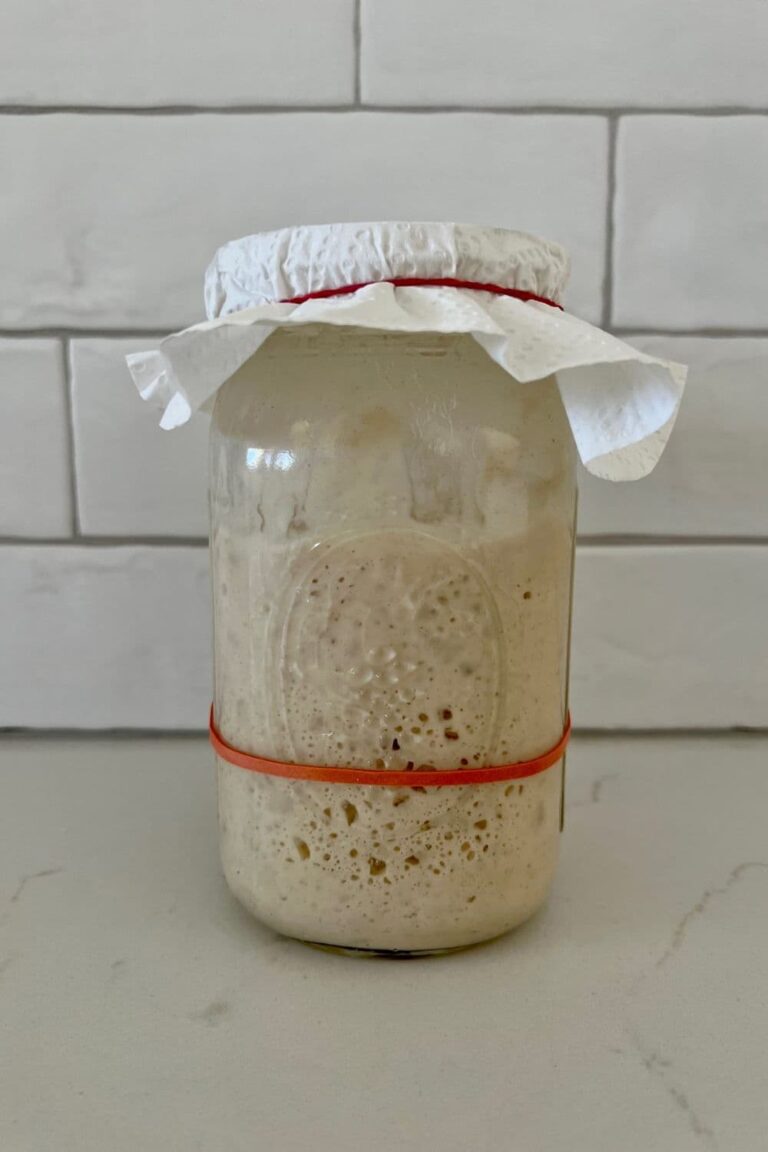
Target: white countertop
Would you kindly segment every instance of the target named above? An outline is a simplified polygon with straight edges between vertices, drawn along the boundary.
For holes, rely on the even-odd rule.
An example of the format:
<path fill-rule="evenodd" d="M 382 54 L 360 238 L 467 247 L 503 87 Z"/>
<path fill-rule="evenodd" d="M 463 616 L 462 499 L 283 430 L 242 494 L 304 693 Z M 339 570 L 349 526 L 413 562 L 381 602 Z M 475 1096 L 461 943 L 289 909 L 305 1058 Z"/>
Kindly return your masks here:
<path fill-rule="evenodd" d="M 214 771 L 204 739 L 3 739 L 0 754 L 0 1150 L 16 1152 L 583 1152 L 763 1152 L 768 1138 L 768 738 L 718 736 L 705 738 L 577 739 L 569 759 L 569 805 L 559 877 L 547 909 L 515 934 L 485 947 L 444 958 L 404 961 L 358 960 L 332 956 L 274 936 L 251 920 L 229 895 L 217 866 Z"/>

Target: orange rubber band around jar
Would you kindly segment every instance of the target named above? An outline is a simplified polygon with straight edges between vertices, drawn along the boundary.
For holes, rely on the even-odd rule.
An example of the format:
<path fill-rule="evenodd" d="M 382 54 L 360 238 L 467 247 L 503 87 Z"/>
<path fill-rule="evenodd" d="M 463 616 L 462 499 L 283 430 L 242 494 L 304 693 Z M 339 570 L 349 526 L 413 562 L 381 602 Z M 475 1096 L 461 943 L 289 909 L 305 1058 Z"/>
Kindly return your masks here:
<path fill-rule="evenodd" d="M 460 786 L 525 778 L 543 772 L 563 758 L 571 734 L 571 719 L 568 713 L 562 737 L 554 747 L 536 758 L 507 765 L 443 770 L 383 770 L 296 764 L 272 760 L 240 751 L 225 742 L 216 728 L 212 705 L 209 720 L 209 738 L 217 756 L 242 769 L 279 777 L 333 783 L 379 786 L 394 788 Z"/>

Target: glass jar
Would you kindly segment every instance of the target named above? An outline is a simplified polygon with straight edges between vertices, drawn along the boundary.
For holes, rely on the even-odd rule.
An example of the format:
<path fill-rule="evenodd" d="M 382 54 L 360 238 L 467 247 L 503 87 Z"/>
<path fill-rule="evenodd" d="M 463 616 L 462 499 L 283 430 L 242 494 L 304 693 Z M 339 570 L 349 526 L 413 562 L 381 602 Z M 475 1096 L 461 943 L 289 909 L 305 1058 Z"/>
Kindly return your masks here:
<path fill-rule="evenodd" d="M 282 328 L 217 392 L 211 431 L 211 510 L 215 643 L 215 719 L 221 738 L 239 750 L 276 761 L 391 771 L 465 769 L 527 761 L 559 743 L 566 722 L 569 631 L 576 502 L 575 449 L 554 377 L 523 385 L 509 378 L 468 334 L 390 333 L 325 325 Z M 525 779 L 424 788 L 291 779 L 245 769 L 218 757 L 221 857 L 232 893 L 256 916 L 282 934 L 345 950 L 411 953 L 451 950 L 494 937 L 525 921 L 545 900 L 555 869 L 561 820 L 563 760 Z"/>

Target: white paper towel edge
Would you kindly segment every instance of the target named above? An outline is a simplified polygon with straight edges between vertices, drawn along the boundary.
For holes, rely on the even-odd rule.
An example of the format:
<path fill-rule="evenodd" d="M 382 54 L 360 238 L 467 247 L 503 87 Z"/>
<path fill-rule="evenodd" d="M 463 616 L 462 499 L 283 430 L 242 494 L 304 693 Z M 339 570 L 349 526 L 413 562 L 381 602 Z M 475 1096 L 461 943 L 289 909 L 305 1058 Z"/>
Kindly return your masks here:
<path fill-rule="evenodd" d="M 277 327 L 316 323 L 405 332 L 465 332 L 473 336 L 498 365 L 522 383 L 555 375 L 578 451 L 587 470 L 600 478 L 631 481 L 647 475 L 657 463 L 673 427 L 683 394 L 686 367 L 647 355 L 582 320 L 546 305 L 451 288 L 400 288 L 384 283 L 371 285 L 350 296 L 311 300 L 301 304 L 266 304 L 207 321 L 165 338 L 157 350 L 135 353 L 125 358 L 140 396 L 163 410 L 160 427 L 171 430 L 185 424 L 196 410 L 209 410 L 219 387 L 252 356 Z"/>

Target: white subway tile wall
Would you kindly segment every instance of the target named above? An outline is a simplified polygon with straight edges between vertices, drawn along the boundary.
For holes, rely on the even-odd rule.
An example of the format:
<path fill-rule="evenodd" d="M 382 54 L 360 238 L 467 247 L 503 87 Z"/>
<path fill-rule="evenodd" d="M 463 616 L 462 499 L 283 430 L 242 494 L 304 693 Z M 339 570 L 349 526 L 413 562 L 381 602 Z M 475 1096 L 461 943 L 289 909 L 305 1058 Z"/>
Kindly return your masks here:
<path fill-rule="evenodd" d="M 625 729 L 764 727 L 766 723 L 766 687 L 768 683 L 768 613 L 764 610 L 768 580 L 768 545 L 605 547 L 583 547 L 577 558 L 571 695 L 573 712 L 583 727 Z"/>
<path fill-rule="evenodd" d="M 633 344 L 652 355 L 666 357 L 689 365 L 688 382 L 673 434 L 659 464 L 643 482 L 610 485 L 581 471 L 579 526 L 583 535 L 691 537 L 749 537 L 757 539 L 768 536 L 768 338 L 723 338 L 638 335 L 629 337 Z"/>
<path fill-rule="evenodd" d="M 155 344 L 161 333 L 202 318 L 202 273 L 216 246 L 235 235 L 291 223 L 386 217 L 454 218 L 524 228 L 562 241 L 574 255 L 570 309 L 611 326 L 646 350 L 691 363 L 691 379 L 670 448 L 653 476 L 636 484 L 610 485 L 582 476 L 571 703 L 578 726 L 612 730 L 768 726 L 768 452 L 768 317 L 762 284 L 768 257 L 768 102 L 764 58 L 768 8 L 761 0 L 725 7 L 716 0 L 639 6 L 627 0 L 541 6 L 461 0 L 252 0 L 222 0 L 214 15 L 202 4 L 76 0 L 64 9 L 54 0 L 6 0 L 0 13 L 0 252 L 0 598 L 0 727 L 202 729 L 210 696 L 210 611 L 206 547 L 206 420 L 166 434 L 132 390 L 123 354 Z"/>
<path fill-rule="evenodd" d="M 0 725 L 89 728 L 199 728 L 207 719 L 210 694 L 210 605 L 207 554 L 203 547 L 175 546 L 61 547 L 0 545 L 0 626 L 6 639 L 0 650 Z M 768 573 L 768 547 L 601 547 L 583 547 L 577 561 L 571 704 L 581 726 L 604 729 L 757 726 L 765 724 L 765 679 L 768 668 L 768 617 L 764 610 Z"/>
<path fill-rule="evenodd" d="M 0 396 L 2 400 L 2 417 L 0 421 L 0 536 L 67 537 L 72 533 L 73 521 L 70 475 L 70 457 L 66 389 L 63 352 L 60 342 L 50 339 L 0 339 Z"/>
<path fill-rule="evenodd" d="M 208 418 L 201 414 L 178 434 L 159 429 L 157 411 L 140 401 L 126 367 L 125 356 L 152 345 L 156 341 L 148 335 L 142 339 L 76 339 L 71 342 L 71 386 L 79 524 L 82 536 L 155 536 L 206 537 L 208 532 L 207 493 L 207 454 Z"/>
<path fill-rule="evenodd" d="M 662 0 L 592 0 L 586 5 L 567 0 L 547 0 L 547 4 L 510 4 L 509 0 L 418 0 L 362 0 L 363 99 L 388 105 L 535 107 L 655 108 L 766 105 L 765 44 L 768 33 L 768 9 L 762 0 L 743 0 L 728 7 L 711 0 L 666 3 Z"/>
<path fill-rule="evenodd" d="M 207 719 L 210 696 L 210 602 L 207 555 L 204 548 L 123 546 L 107 547 L 0 546 L 0 620 L 4 641 L 0 649 L 0 726 L 83 728 L 140 727 L 166 729 L 201 727 Z"/>
<path fill-rule="evenodd" d="M 618 128 L 616 179 L 613 321 L 619 325 L 687 329 L 700 327 L 759 328 L 768 322 L 764 274 L 768 259 L 768 114 L 725 117 L 677 116 L 633 116 L 622 119 Z"/>
<path fill-rule="evenodd" d="M 4 0 L 0 10 L 0 103 L 40 106 L 200 106 L 346 104 L 354 98 L 355 79 L 354 0 L 322 0 L 322 19 L 318 19 L 318 0 L 220 0 L 213 6 L 203 0 L 132 0 L 128 3 L 106 0 Z"/>
<path fill-rule="evenodd" d="M 439 218 L 489 222 L 543 233 L 569 246 L 580 269 L 569 304 L 590 319 L 600 315 L 605 243 L 608 124 L 598 117 L 502 117 L 491 114 L 403 115 L 352 111 L 345 113 L 155 115 L 0 116 L 0 155 L 15 158 L 3 173 L 5 210 L 0 217 L 0 251 L 10 254 L 0 264 L 0 324 L 23 328 L 45 325 L 174 328 L 203 319 L 202 275 L 217 246 L 230 238 L 296 221 L 315 223 L 337 219 Z"/>

